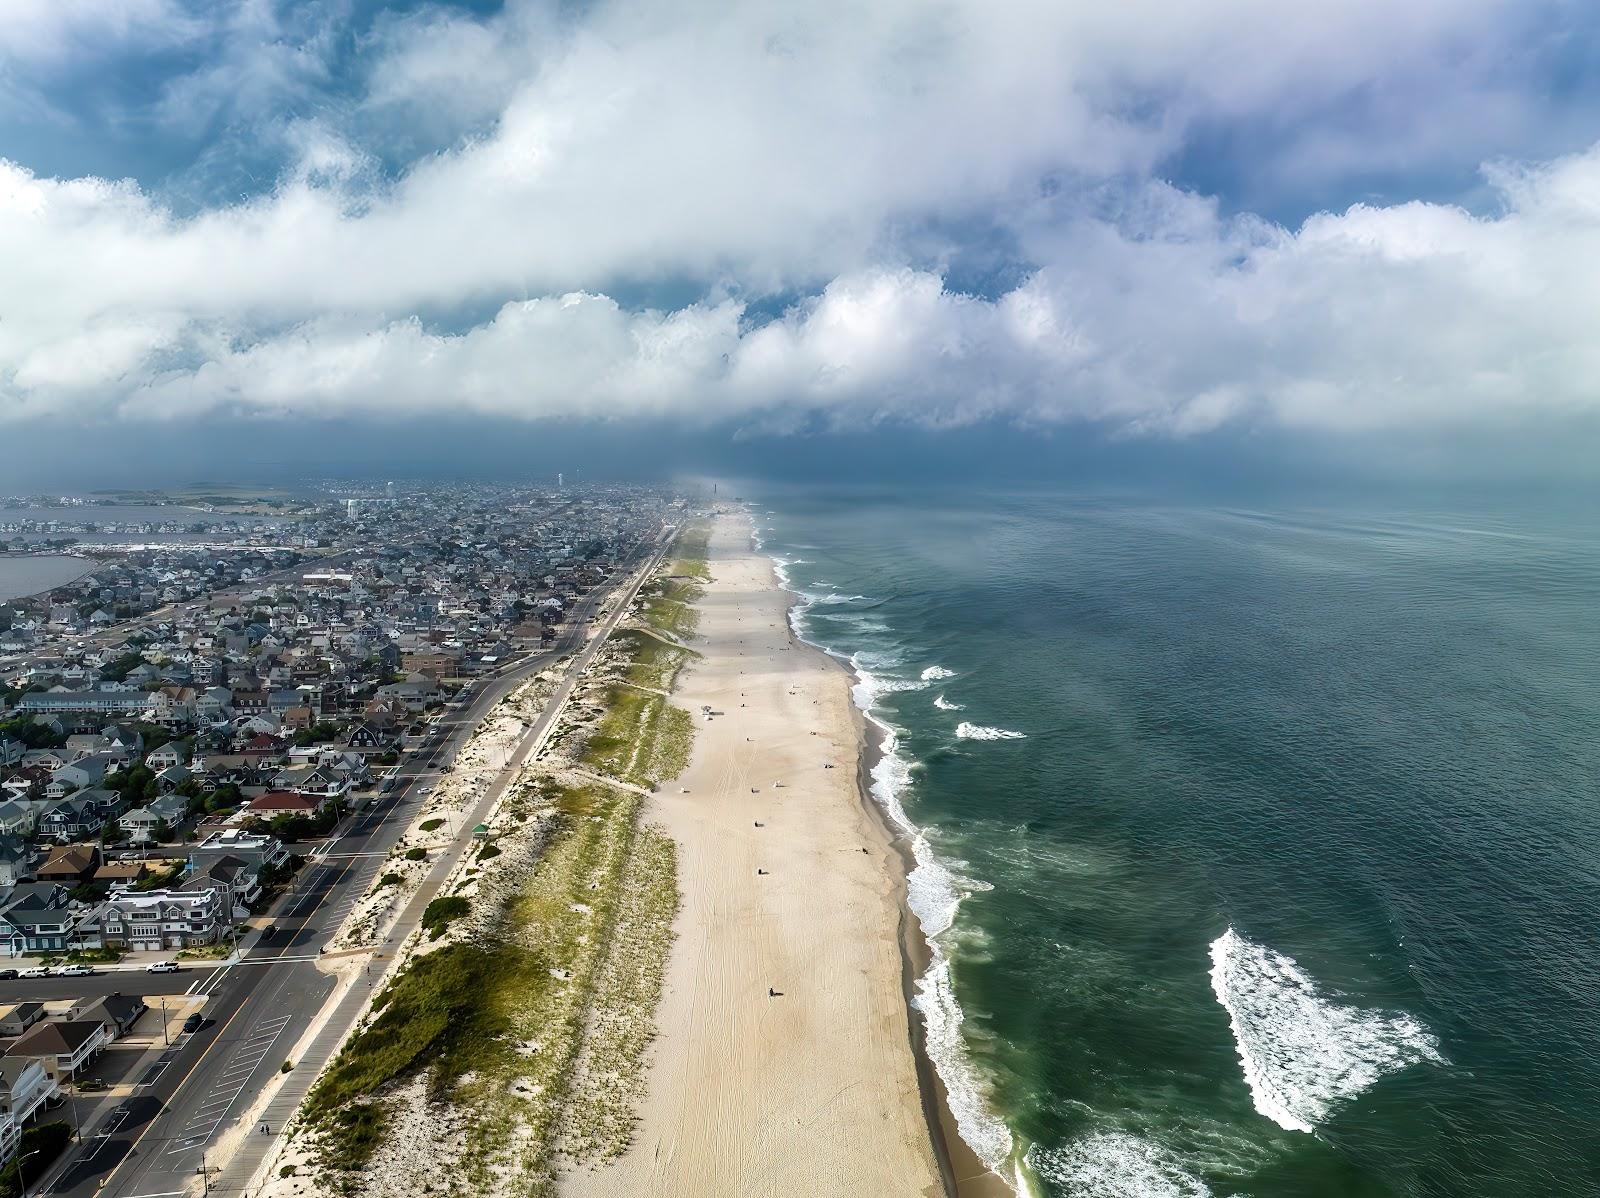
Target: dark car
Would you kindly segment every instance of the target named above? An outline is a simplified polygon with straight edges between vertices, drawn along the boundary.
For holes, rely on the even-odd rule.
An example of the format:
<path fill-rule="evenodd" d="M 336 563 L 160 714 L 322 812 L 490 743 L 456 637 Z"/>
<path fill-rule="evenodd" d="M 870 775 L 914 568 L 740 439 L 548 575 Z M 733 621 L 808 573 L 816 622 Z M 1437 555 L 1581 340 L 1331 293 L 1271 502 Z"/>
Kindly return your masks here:
<path fill-rule="evenodd" d="M 204 1026 L 205 1020 L 203 1016 L 199 1013 L 195 1013 L 190 1015 L 185 1019 L 182 1030 L 186 1033 L 192 1033 L 198 1031 Z"/>
<path fill-rule="evenodd" d="M 18 970 L 10 968 L 0 969 L 0 980 L 12 980 L 18 978 Z"/>
<path fill-rule="evenodd" d="M 275 936 L 278 930 L 276 925 L 269 925 L 261 931 L 260 940 L 268 940 Z"/>

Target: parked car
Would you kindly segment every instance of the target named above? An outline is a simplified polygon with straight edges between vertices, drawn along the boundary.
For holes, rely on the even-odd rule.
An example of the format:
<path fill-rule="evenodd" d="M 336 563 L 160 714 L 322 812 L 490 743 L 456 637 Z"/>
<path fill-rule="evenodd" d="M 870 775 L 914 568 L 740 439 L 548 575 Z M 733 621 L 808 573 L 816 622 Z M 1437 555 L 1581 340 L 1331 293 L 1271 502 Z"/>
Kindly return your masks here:
<path fill-rule="evenodd" d="M 180 965 L 175 961 L 156 961 L 147 966 L 146 972 L 151 973 L 173 973 L 180 971 Z"/>
<path fill-rule="evenodd" d="M 0 980 L 9 980 L 16 979 L 19 975 L 19 971 L 11 968 L 0 969 Z"/>
<path fill-rule="evenodd" d="M 17 976 L 24 979 L 49 977 L 51 973 L 51 969 L 41 966 L 36 967 L 32 967 L 19 971 Z"/>
<path fill-rule="evenodd" d="M 57 967 L 51 971 L 53 976 L 72 977 L 91 976 L 95 972 L 90 966 L 79 964 L 70 964 Z"/>
<path fill-rule="evenodd" d="M 204 1026 L 205 1020 L 203 1016 L 197 1012 L 188 1016 L 185 1020 L 181 1030 L 185 1033 L 192 1033 L 198 1031 Z"/>

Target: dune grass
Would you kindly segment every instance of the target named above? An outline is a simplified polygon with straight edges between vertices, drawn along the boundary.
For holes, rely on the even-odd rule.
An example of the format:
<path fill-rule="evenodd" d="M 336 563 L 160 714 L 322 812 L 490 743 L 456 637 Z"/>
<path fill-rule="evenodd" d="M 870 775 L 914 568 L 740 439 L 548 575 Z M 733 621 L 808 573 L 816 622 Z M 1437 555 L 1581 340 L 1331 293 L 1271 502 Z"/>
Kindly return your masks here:
<path fill-rule="evenodd" d="M 690 714 L 663 696 L 619 684 L 607 689 L 606 712 L 589 738 L 581 756 L 582 763 L 597 772 L 636 785 L 648 787 L 675 776 L 687 765 L 694 729 Z"/>
<path fill-rule="evenodd" d="M 691 522 L 680 531 L 673 546 L 673 559 L 668 573 L 708 581 L 711 577 L 708 562 L 708 545 L 711 528 L 709 521 L 699 520 Z"/>
<path fill-rule="evenodd" d="M 649 626 L 680 640 L 687 640 L 693 636 L 698 625 L 698 614 L 693 605 L 703 592 L 701 587 L 691 580 L 673 577 L 660 577 L 647 584 L 639 593 L 643 620 Z"/>
<path fill-rule="evenodd" d="M 542 838 L 507 836 L 503 884 L 489 889 L 471 937 L 420 955 L 376 997 L 370 1022 L 354 1036 L 311 1091 L 303 1112 L 326 1175 L 337 1188 L 359 1190 L 363 1171 L 394 1130 L 393 1098 L 399 1086 L 422 1076 L 430 1103 L 449 1104 L 468 1149 L 449 1169 L 447 1193 L 477 1196 L 513 1178 L 515 1193 L 550 1194 L 560 1159 L 616 1156 L 627 1146 L 677 901 L 673 847 L 660 833 L 640 825 L 640 796 L 600 784 L 566 788 L 545 782 L 528 798 L 547 820 Z"/>
<path fill-rule="evenodd" d="M 622 629 L 613 634 L 611 641 L 622 649 L 629 663 L 623 676 L 630 684 L 662 690 L 670 690 L 683 666 L 695 655 L 693 651 L 677 647 L 638 629 Z"/>

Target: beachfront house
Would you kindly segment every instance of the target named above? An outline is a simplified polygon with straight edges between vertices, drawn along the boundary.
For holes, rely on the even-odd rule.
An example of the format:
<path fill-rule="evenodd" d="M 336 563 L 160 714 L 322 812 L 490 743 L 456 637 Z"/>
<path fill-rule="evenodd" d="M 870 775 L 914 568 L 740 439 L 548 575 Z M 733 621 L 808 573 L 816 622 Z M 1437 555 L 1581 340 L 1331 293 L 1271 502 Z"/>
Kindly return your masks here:
<path fill-rule="evenodd" d="M 100 1052 L 108 1042 L 104 1026 L 98 1019 L 82 1020 L 52 1020 L 36 1024 L 9 1046 L 4 1059 L 31 1059 L 37 1061 L 55 1082 L 74 1079 Z"/>

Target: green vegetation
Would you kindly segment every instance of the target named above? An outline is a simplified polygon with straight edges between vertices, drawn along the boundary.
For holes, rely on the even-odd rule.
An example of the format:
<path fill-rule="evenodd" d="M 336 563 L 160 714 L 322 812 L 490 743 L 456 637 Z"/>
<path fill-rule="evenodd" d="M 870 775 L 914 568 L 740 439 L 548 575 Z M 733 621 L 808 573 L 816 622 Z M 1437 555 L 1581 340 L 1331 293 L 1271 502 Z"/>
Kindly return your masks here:
<path fill-rule="evenodd" d="M 632 685 L 670 691 L 683 665 L 695 655 L 692 651 L 668 643 L 641 630 L 633 629 L 622 629 L 612 635 L 612 643 L 621 646 L 630 659 L 630 664 L 624 676 Z"/>
<path fill-rule="evenodd" d="M 678 578 L 666 577 L 653 580 L 641 589 L 640 598 L 645 622 L 655 629 L 682 640 L 692 637 L 698 624 L 698 615 L 693 606 L 702 593 L 702 588 L 695 582 Z"/>
<path fill-rule="evenodd" d="M 406 851 L 403 858 L 408 861 L 420 861 L 425 860 L 427 856 L 426 852 L 423 848 L 414 846 Z"/>
<path fill-rule="evenodd" d="M 431 818 L 422 822 L 419 826 L 419 830 L 425 833 L 429 833 L 434 831 L 445 824 L 445 820 L 441 818 Z"/>
<path fill-rule="evenodd" d="M 16 1198 L 22 1191 L 23 1179 L 31 1187 L 50 1167 L 71 1139 L 73 1132 L 71 1124 L 63 1120 L 29 1128 L 23 1131 L 17 1148 L 12 1158 L 0 1172 L 0 1198 Z M 23 1176 L 19 1176 L 18 1161 L 23 1162 Z"/>
<path fill-rule="evenodd" d="M 144 664 L 143 655 L 136 651 L 123 654 L 100 668 L 101 679 L 120 682 L 126 679 L 127 675 Z"/>
<path fill-rule="evenodd" d="M 445 896 L 432 899 L 424 910 L 421 920 L 421 926 L 429 931 L 431 937 L 437 939 L 452 921 L 469 913 L 471 906 L 469 899 L 458 896 Z"/>
<path fill-rule="evenodd" d="M 357 1173 L 381 1147 L 396 1087 L 421 1076 L 429 1102 L 449 1102 L 468 1139 L 449 1176 L 451 1192 L 483 1192 L 513 1176 L 518 1192 L 543 1196 L 553 1190 L 556 1156 L 616 1155 L 632 1132 L 632 1088 L 639 1083 L 677 898 L 670 840 L 639 825 L 640 797 L 607 786 L 568 787 L 529 786 L 514 799 L 542 813 L 546 834 L 538 860 L 501 875 L 510 885 L 488 890 L 493 904 L 481 934 L 419 956 L 375 998 L 373 1018 L 355 1035 L 312 1090 L 304 1111 L 322 1162 L 357 1184 Z"/>
<path fill-rule="evenodd" d="M 186 869 L 186 861 L 177 861 L 163 868 L 153 869 L 142 878 L 135 882 L 133 888 L 138 891 L 146 891 L 165 888 L 179 883 Z"/>
<path fill-rule="evenodd" d="M 686 526 L 679 534 L 673 547 L 674 558 L 669 571 L 674 574 L 706 580 L 712 577 L 707 563 L 709 537 L 711 529 L 709 521 L 695 521 Z"/>
<path fill-rule="evenodd" d="M 379 880 L 377 887 L 379 889 L 390 886 L 401 884 L 404 880 L 402 874 L 392 872 L 385 872 Z"/>
<path fill-rule="evenodd" d="M 636 785 L 649 786 L 678 774 L 687 763 L 693 732 L 692 718 L 687 711 L 670 703 L 664 696 L 617 684 L 607 691 L 607 710 L 585 747 L 581 761 L 598 772 Z"/>

